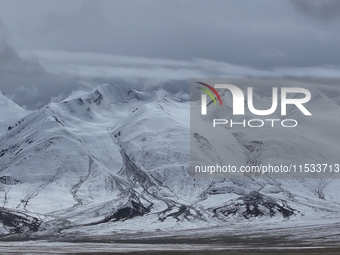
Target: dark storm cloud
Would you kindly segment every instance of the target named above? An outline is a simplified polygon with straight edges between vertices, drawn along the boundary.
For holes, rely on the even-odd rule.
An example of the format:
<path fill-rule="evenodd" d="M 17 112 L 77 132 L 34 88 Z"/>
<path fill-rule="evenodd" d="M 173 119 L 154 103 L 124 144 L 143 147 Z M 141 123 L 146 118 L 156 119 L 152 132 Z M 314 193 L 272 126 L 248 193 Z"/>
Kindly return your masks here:
<path fill-rule="evenodd" d="M 330 77 L 339 76 L 340 57 L 339 52 L 340 37 L 338 20 L 339 6 L 338 1 L 331 1 L 241 0 L 230 1 L 178 0 L 149 1 L 139 0 L 70 0 L 0 0 L 0 36 L 2 40 L 0 54 L 0 88 L 21 104 L 34 108 L 59 99 L 80 87 L 92 88 L 103 83 L 116 83 L 141 89 L 150 90 L 160 88 L 169 93 L 186 95 L 190 77 L 287 76 L 313 76 Z"/>
<path fill-rule="evenodd" d="M 17 49 L 42 49 L 79 52 L 94 52 L 107 54 L 183 60 L 189 60 L 193 58 L 200 58 L 209 59 L 258 68 L 268 68 L 282 66 L 311 66 L 327 64 L 340 65 L 340 59 L 333 53 L 338 47 L 340 39 L 338 25 L 313 24 L 299 12 L 295 12 L 294 7 L 300 3 L 282 0 L 256 0 L 221 1 L 215 0 L 207 1 L 201 0 L 145 1 L 133 0 L 111 1 L 102 0 L 94 1 L 37 0 L 25 1 L 2 1 L 0 12 L 3 16 L 4 23 L 11 33 L 11 44 Z M 335 2 L 320 8 L 336 12 Z"/>
<path fill-rule="evenodd" d="M 336 0 L 321 0 L 323 1 L 317 0 L 319 1 L 313 0 L 292 0 L 293 3 L 297 10 L 305 14 L 323 21 L 329 21 L 334 19 L 338 19 L 340 16 L 340 1 Z"/>

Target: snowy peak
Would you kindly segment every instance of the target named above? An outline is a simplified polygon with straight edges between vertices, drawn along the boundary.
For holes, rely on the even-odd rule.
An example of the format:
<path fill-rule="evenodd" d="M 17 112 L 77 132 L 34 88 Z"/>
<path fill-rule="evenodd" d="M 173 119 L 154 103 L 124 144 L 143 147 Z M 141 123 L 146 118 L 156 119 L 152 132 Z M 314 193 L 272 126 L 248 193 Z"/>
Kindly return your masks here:
<path fill-rule="evenodd" d="M 149 102 L 154 101 L 158 99 L 158 93 L 153 91 L 154 92 L 141 92 L 134 89 L 129 88 L 116 85 L 105 84 L 105 85 L 100 86 L 95 92 L 98 96 L 98 92 L 100 92 L 104 98 L 104 100 L 108 100 L 109 102 L 110 103 L 127 102 L 134 99 L 140 101 Z"/>
<path fill-rule="evenodd" d="M 105 84 L 89 92 L 80 94 L 76 94 L 57 104 L 56 105 L 64 110 L 69 112 L 72 115 L 86 121 L 92 120 L 97 121 L 102 118 L 107 118 L 116 119 L 127 115 L 135 109 L 145 104 L 156 101 L 160 98 L 157 92 L 142 92 L 122 86 Z"/>
<path fill-rule="evenodd" d="M 9 109 L 13 108 L 19 111 L 22 110 L 23 110 L 20 106 L 15 103 L 10 99 L 6 96 L 4 92 L 0 90 L 0 109 L 3 110 L 11 110 Z"/>
<path fill-rule="evenodd" d="M 20 119 L 28 114 L 29 112 L 18 105 L 6 96 L 4 92 L 0 90 L 0 136 L 5 133 L 8 129 L 9 126 Z"/>
<path fill-rule="evenodd" d="M 115 85 L 105 84 L 89 92 L 85 92 L 80 95 L 76 93 L 76 96 L 72 96 L 63 101 L 64 103 L 73 100 L 82 100 L 89 104 L 99 105 L 104 104 L 108 105 L 112 104 L 123 103 L 127 103 L 132 100 L 140 101 L 144 101 L 144 103 L 150 102 L 158 100 L 159 96 L 157 92 L 141 92 L 127 87 Z"/>

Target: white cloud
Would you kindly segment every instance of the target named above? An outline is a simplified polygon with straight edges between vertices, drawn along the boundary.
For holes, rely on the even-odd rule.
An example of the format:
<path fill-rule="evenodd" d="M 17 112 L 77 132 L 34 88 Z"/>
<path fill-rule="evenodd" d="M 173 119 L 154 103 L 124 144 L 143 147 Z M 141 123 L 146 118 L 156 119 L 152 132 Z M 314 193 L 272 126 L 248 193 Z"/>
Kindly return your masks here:
<path fill-rule="evenodd" d="M 259 69 L 206 59 L 178 60 L 155 58 L 129 57 L 105 54 L 89 53 L 81 53 L 50 51 L 22 51 L 20 55 L 26 59 L 32 57 L 38 58 L 40 62 L 46 70 L 51 73 L 77 77 L 81 79 L 87 80 L 100 77 L 106 79 L 116 78 L 134 82 L 142 79 L 154 84 L 158 84 L 163 82 L 181 80 L 188 80 L 191 78 L 216 77 L 280 77 L 284 76 L 305 77 L 318 77 L 322 78 L 329 77 L 331 78 L 340 77 L 340 67 L 336 66 L 296 67 L 285 67 L 269 69 Z"/>

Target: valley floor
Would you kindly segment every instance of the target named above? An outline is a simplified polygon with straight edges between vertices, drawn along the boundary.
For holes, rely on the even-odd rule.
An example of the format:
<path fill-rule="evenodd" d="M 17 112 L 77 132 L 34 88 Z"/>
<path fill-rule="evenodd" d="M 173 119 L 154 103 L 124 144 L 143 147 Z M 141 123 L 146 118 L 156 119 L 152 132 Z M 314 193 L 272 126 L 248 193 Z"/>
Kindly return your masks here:
<path fill-rule="evenodd" d="M 157 244 L 155 239 L 155 244 L 143 244 L 142 239 L 140 244 L 134 243 L 78 243 L 56 242 L 29 241 L 27 242 L 0 242 L 0 248 L 1 254 L 72 254 L 76 255 L 95 254 L 101 255 L 116 254 L 155 254 L 168 255 L 172 254 L 179 255 L 204 255 L 215 254 L 240 255 L 277 254 L 292 254 L 301 255 L 328 254 L 326 255 L 340 254 L 340 247 L 309 247 L 293 246 L 277 247 L 273 246 L 263 247 L 256 245 L 250 248 L 248 244 L 229 245 L 225 244 L 216 245 L 202 244 L 165 244 L 161 243 Z"/>
<path fill-rule="evenodd" d="M 185 254 L 226 254 L 230 255 L 241 254 L 249 255 L 266 254 L 295 254 L 302 255 L 325 254 L 329 255 L 334 254 L 340 254 L 340 234 L 339 230 L 340 223 L 335 221 L 320 223 L 308 221 L 310 222 L 289 222 L 277 224 L 269 224 L 265 226 L 256 222 L 251 222 L 247 224 L 237 223 L 230 226 L 191 230 L 184 230 L 173 233 L 162 231 L 158 233 L 153 232 L 123 233 L 122 234 L 114 233 L 110 236 L 86 236 L 80 233 L 76 236 L 66 238 L 56 237 L 47 237 L 37 240 L 26 241 L 15 239 L 0 242 L 0 250 L 1 254 L 73 254 L 75 255 L 86 254 L 161 254 L 165 255 L 172 254 L 178 255 Z"/>

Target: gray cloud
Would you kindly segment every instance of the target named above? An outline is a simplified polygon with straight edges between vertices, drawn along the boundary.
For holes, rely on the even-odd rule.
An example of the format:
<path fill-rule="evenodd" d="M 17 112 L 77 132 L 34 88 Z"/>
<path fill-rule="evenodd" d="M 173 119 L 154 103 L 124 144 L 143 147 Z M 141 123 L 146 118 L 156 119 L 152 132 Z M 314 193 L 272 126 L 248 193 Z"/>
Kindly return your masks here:
<path fill-rule="evenodd" d="M 323 1 L 317 0 L 292 0 L 292 2 L 297 10 L 312 17 L 316 18 L 323 21 L 329 21 L 340 17 L 340 1 L 336 0 L 321 0 Z"/>
<path fill-rule="evenodd" d="M 160 89 L 186 98 L 190 77 L 257 77 L 298 76 L 339 77 L 340 73 L 339 45 L 340 41 L 338 11 L 338 1 L 327 1 L 243 0 L 234 1 L 174 0 L 170 1 L 110 0 L 34 0 L 28 1 L 20 0 L 12 1 L 0 0 L 0 36 L 1 40 L 0 53 L 0 88 L 13 97 L 20 104 L 24 104 L 31 108 L 36 108 L 49 102 L 58 100 L 79 87 L 89 89 L 104 83 L 115 83 L 146 90 Z"/>
<path fill-rule="evenodd" d="M 0 41 L 0 74 L 2 75 L 15 74 L 19 73 L 23 75 L 32 76 L 40 75 L 45 72 L 38 62 L 33 60 L 33 59 L 30 61 L 22 60 L 4 38 L 3 40 Z"/>
<path fill-rule="evenodd" d="M 325 78 L 340 77 L 340 68 L 335 66 L 301 67 L 283 67 L 264 70 L 232 64 L 224 62 L 204 59 L 180 60 L 120 56 L 94 53 L 76 53 L 56 51 L 22 51 L 17 54 L 8 45 L 4 48 L 8 50 L 6 54 L 12 56 L 19 64 L 14 66 L 24 66 L 13 70 L 3 69 L 3 78 L 0 82 L 0 88 L 11 95 L 15 96 L 15 101 L 22 105 L 26 105 L 30 109 L 36 109 L 51 101 L 56 102 L 69 95 L 73 90 L 80 89 L 88 90 L 105 83 L 117 84 L 145 91 L 160 90 L 185 100 L 189 98 L 189 79 L 209 77 L 221 78 L 230 77 L 318 77 Z M 31 70 L 35 71 L 33 76 Z"/>
<path fill-rule="evenodd" d="M 327 64 L 339 65 L 340 61 L 336 54 L 340 40 L 338 26 L 320 23 L 311 23 L 307 16 L 293 10 L 291 1 L 277 0 L 260 0 L 218 1 L 191 0 L 155 1 L 123 0 L 112 1 L 106 0 L 89 1 L 41 0 L 19 1 L 21 8 L 17 8 L 17 1 L 0 1 L 0 13 L 6 26 L 11 33 L 11 45 L 17 49 L 38 49 L 80 52 L 93 52 L 107 54 L 183 60 L 189 60 L 193 58 L 201 58 L 260 68 L 268 68 L 282 66 L 311 66 Z M 333 1 L 318 7 L 320 10 L 315 12 L 328 17 L 325 13 L 337 13 L 337 2 Z M 302 2 L 292 2 L 299 9 L 313 12 L 316 7 L 309 0 L 307 5 Z M 326 1 L 319 1 L 319 5 Z"/>
<path fill-rule="evenodd" d="M 25 105 L 29 109 L 34 109 L 48 103 L 52 97 L 61 91 L 72 91 L 68 88 L 78 85 L 76 81 L 73 77 L 62 76 L 58 76 L 49 72 L 44 69 L 36 58 L 25 59 L 21 58 L 9 44 L 4 37 L 0 42 L 0 74 L 1 78 L 0 83 L 0 89 L 6 93 L 11 98 L 21 105 Z"/>
<path fill-rule="evenodd" d="M 264 70 L 217 61 L 204 59 L 180 60 L 153 58 L 131 57 L 92 53 L 77 53 L 54 51 L 23 51 L 20 55 L 25 59 L 35 58 L 39 60 L 46 71 L 53 75 L 60 77 L 68 77 L 84 87 L 91 89 L 95 86 L 106 83 L 117 84 L 134 88 L 148 91 L 161 89 L 182 99 L 188 98 L 190 78 L 194 78 L 213 77 L 217 78 L 234 77 L 308 77 L 331 78 L 340 77 L 340 67 L 332 66 L 304 67 L 283 67 Z"/>

